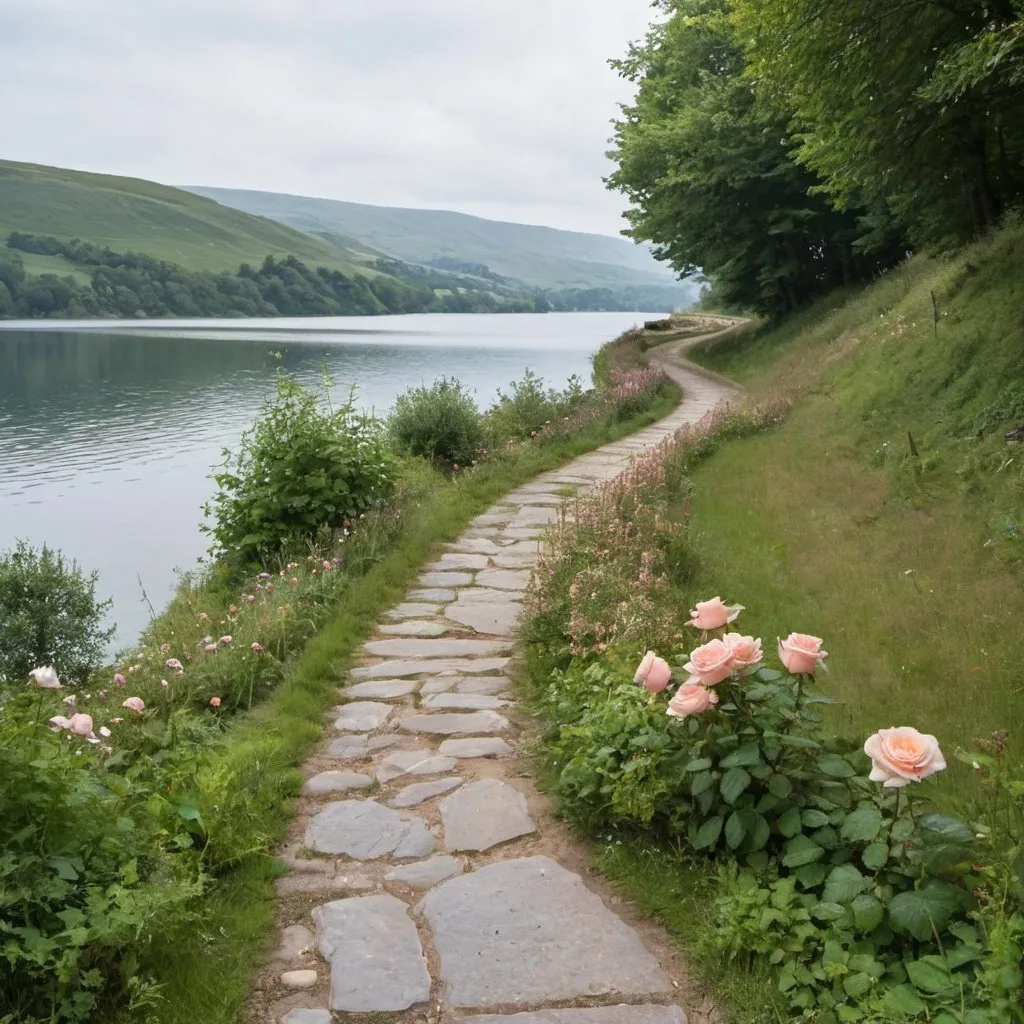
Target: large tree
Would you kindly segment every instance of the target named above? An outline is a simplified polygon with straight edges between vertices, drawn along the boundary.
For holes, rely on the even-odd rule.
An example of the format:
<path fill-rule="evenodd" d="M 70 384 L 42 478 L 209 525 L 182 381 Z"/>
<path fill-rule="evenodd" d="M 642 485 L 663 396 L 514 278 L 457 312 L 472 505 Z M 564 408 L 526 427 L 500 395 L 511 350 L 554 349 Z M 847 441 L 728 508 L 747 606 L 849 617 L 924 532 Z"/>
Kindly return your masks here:
<path fill-rule="evenodd" d="M 711 278 L 721 299 L 778 317 L 828 289 L 864 278 L 879 268 L 879 257 L 856 252 L 853 243 L 859 232 L 856 212 L 838 212 L 822 197 L 811 194 L 819 180 L 795 162 L 785 114 L 759 108 L 751 81 L 745 76 L 745 58 L 726 0 L 657 0 L 665 20 L 653 26 L 644 41 L 633 45 L 624 59 L 612 62 L 621 75 L 638 86 L 634 103 L 623 107 L 609 156 L 619 164 L 607 183 L 629 198 L 630 236 L 654 243 L 655 253 L 684 275 L 700 271 Z"/>

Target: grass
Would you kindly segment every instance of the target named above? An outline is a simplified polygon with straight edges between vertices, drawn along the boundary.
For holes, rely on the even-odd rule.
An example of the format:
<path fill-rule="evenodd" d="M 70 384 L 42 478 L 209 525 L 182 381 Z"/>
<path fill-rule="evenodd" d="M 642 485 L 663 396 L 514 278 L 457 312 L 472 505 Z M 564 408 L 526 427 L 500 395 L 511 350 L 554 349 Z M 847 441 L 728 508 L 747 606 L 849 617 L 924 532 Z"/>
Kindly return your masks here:
<path fill-rule="evenodd" d="M 131 250 L 160 258 L 192 270 L 235 271 L 242 262 L 260 264 L 266 255 L 292 255 L 312 265 L 323 265 L 349 272 L 362 269 L 357 253 L 262 217 L 257 217 L 182 190 L 139 179 L 96 174 L 37 165 L 0 161 L 0 237 L 15 230 L 67 239 L 78 237 L 120 252 Z"/>
<path fill-rule="evenodd" d="M 32 275 L 53 274 L 60 277 L 71 276 L 80 284 L 89 284 L 92 278 L 90 274 L 62 256 L 52 256 L 30 253 L 17 252 L 19 257 L 27 273 Z"/>
<path fill-rule="evenodd" d="M 486 464 L 457 482 L 437 477 L 432 488 L 422 496 L 397 547 L 354 584 L 330 621 L 319 631 L 283 683 L 266 702 L 235 721 L 222 748 L 204 770 L 236 772 L 239 765 L 251 765 L 260 778 L 261 826 L 273 837 L 282 837 L 290 817 L 290 801 L 299 783 L 298 767 L 321 738 L 326 708 L 337 702 L 339 681 L 383 611 L 401 599 L 424 562 L 443 544 L 456 538 L 469 520 L 504 493 L 539 473 L 636 430 L 666 415 L 679 401 L 678 389 L 671 388 L 645 413 L 629 421 L 601 426 L 587 433 L 531 450 L 514 462 Z M 251 970 L 262 961 L 273 931 L 275 902 L 272 880 L 279 872 L 279 863 L 269 856 L 258 856 L 219 878 L 212 888 L 199 926 L 158 938 L 152 951 L 164 986 L 161 1003 L 123 1018 L 148 1024 L 229 1024 L 237 1020 L 248 993 Z"/>
<path fill-rule="evenodd" d="M 1024 419 L 1024 328 L 1019 316 L 1024 230 L 1012 227 L 954 258 L 917 258 L 858 295 L 834 297 L 779 328 L 728 340 L 697 355 L 701 363 L 742 381 L 755 397 L 781 389 L 802 395 L 788 423 L 770 433 L 731 443 L 693 473 L 692 527 L 706 590 L 747 605 L 767 638 L 797 630 L 823 636 L 831 656 L 827 690 L 844 701 L 832 719 L 839 731 L 858 738 L 889 725 L 910 724 L 936 735 L 946 749 L 1020 722 L 1024 653 L 1018 639 L 1024 606 L 1020 572 L 1024 500 L 1024 453 L 1004 442 L 1003 433 Z M 952 766 L 937 786 L 953 802 L 964 794 L 964 775 Z M 1010 737 L 1016 753 L 1024 752 L 1024 736 Z"/>

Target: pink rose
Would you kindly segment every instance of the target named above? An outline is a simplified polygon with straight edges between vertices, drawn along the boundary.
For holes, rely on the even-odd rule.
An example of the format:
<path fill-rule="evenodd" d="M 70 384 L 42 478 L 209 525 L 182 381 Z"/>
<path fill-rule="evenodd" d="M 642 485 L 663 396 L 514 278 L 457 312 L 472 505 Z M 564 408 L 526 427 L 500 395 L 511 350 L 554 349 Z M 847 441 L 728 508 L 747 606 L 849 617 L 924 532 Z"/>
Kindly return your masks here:
<path fill-rule="evenodd" d="M 667 687 L 671 677 L 671 669 L 665 660 L 659 657 L 652 651 L 647 651 L 634 676 L 634 682 L 642 684 L 650 693 L 655 694 L 661 692 Z"/>
<path fill-rule="evenodd" d="M 718 695 L 712 690 L 700 685 L 689 683 L 682 685 L 670 701 L 667 710 L 667 714 L 673 717 L 680 718 L 695 714 L 700 714 L 719 702 Z"/>
<path fill-rule="evenodd" d="M 714 639 L 691 652 L 689 662 L 684 666 L 691 676 L 687 683 L 699 683 L 704 686 L 711 686 L 719 684 L 731 675 L 734 667 L 732 652 L 728 645 L 719 639 Z"/>
<path fill-rule="evenodd" d="M 881 730 L 867 739 L 864 745 L 864 752 L 872 759 L 871 781 L 882 782 L 885 788 L 902 788 L 912 781 L 919 781 L 947 767 L 936 737 L 922 734 L 912 727 L 899 727 Z"/>
<path fill-rule="evenodd" d="M 216 708 L 220 707 L 221 703 L 221 698 L 215 696 L 211 697 L 209 702 L 212 707 Z"/>
<path fill-rule="evenodd" d="M 729 648 L 732 654 L 733 664 L 736 669 L 752 666 L 760 662 L 763 658 L 761 640 L 735 633 L 728 633 L 723 636 L 723 641 Z"/>
<path fill-rule="evenodd" d="M 145 705 L 142 699 L 138 697 L 131 697 L 122 702 L 122 706 L 140 714 L 144 711 Z"/>
<path fill-rule="evenodd" d="M 93 733 L 93 719 L 89 714 L 79 713 L 72 716 L 68 721 L 67 729 L 73 734 L 80 737 L 90 737 Z"/>
<path fill-rule="evenodd" d="M 690 611 L 691 619 L 688 624 L 702 630 L 711 630 L 720 628 L 735 620 L 743 609 L 741 605 L 728 606 L 717 596 L 707 601 L 697 602 L 696 608 Z"/>
<path fill-rule="evenodd" d="M 778 655 L 785 668 L 792 674 L 811 674 L 815 671 L 818 662 L 828 657 L 827 652 L 821 650 L 822 639 L 812 636 L 793 632 L 784 640 L 778 641 Z"/>

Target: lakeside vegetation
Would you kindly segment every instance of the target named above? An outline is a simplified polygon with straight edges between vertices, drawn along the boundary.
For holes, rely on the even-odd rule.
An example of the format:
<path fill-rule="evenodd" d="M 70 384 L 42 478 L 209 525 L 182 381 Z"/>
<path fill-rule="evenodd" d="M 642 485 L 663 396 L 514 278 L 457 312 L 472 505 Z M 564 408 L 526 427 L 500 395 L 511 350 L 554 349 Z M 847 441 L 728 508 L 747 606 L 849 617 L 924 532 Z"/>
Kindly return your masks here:
<path fill-rule="evenodd" d="M 235 1020 L 273 921 L 274 844 L 282 834 L 301 780 L 298 765 L 321 735 L 324 711 L 337 699 L 340 675 L 381 613 L 402 595 L 425 559 L 501 493 L 541 471 L 663 416 L 678 402 L 678 390 L 665 376 L 644 368 L 636 344 L 614 345 L 591 389 L 576 381 L 559 393 L 528 374 L 484 413 L 451 398 L 458 384 L 447 380 L 410 393 L 414 428 L 380 424 L 330 406 L 283 375 L 263 415 L 224 468 L 209 524 L 219 558 L 184 582 L 174 601 L 116 666 L 96 665 L 98 644 L 64 643 L 69 622 L 94 638 L 100 628 L 94 581 L 70 567 L 68 615 L 52 618 L 52 562 L 16 552 L 2 557 L 0 599 L 5 637 L 19 636 L 18 664 L 6 662 L 0 689 L 0 772 L 5 780 L 0 806 L 7 824 L 1 846 L 0 1021 L 105 1021 L 224 1024 Z M 467 436 L 476 447 L 468 464 L 462 460 Z M 461 428 L 443 435 L 436 428 L 455 419 Z M 11 677 L 31 662 L 33 679 Z M 38 620 L 51 622 L 51 632 L 30 627 Z"/>

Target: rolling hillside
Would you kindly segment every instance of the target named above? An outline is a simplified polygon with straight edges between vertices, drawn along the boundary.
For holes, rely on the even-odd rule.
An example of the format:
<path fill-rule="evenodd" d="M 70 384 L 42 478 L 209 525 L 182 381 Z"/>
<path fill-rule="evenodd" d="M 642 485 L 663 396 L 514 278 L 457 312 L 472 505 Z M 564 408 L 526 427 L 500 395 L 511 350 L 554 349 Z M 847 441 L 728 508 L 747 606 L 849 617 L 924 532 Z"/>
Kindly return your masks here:
<path fill-rule="evenodd" d="M 0 238 L 16 230 L 66 239 L 77 237 L 120 251 L 132 250 L 197 270 L 235 270 L 241 262 L 260 263 L 266 255 L 293 255 L 306 262 L 348 271 L 376 257 L 375 253 L 347 246 L 343 238 L 328 242 L 267 219 L 251 215 L 183 190 L 133 178 L 97 174 L 0 160 Z"/>
<path fill-rule="evenodd" d="M 189 190 L 250 213 L 275 219 L 294 228 L 323 236 L 345 235 L 405 261 L 423 263 L 451 259 L 487 265 L 491 271 L 541 288 L 611 287 L 663 287 L 678 292 L 680 305 L 696 297 L 696 286 L 679 282 L 643 248 L 620 238 L 565 231 L 544 227 L 488 220 L 455 212 L 375 206 L 267 192 L 190 186 Z"/>

